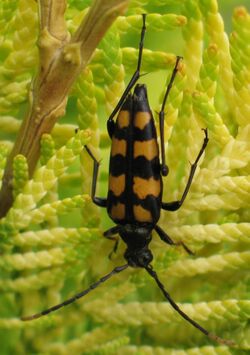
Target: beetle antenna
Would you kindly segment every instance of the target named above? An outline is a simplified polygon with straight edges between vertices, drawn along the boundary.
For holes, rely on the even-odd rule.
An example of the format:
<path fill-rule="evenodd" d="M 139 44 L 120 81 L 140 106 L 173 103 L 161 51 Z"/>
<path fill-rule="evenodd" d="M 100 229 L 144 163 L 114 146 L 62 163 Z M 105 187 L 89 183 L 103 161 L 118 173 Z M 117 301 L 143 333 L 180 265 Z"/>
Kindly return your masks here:
<path fill-rule="evenodd" d="M 121 272 L 126 269 L 126 268 L 130 265 L 126 264 L 125 265 L 119 266 L 115 268 L 109 273 L 106 275 L 102 277 L 96 282 L 92 284 L 86 289 L 61 303 L 51 307 L 39 313 L 29 316 L 21 317 L 22 322 L 23 321 L 27 321 L 39 318 L 57 310 L 72 303 L 88 294 L 90 292 L 109 279 L 114 275 Z"/>
<path fill-rule="evenodd" d="M 223 339 L 214 334 L 211 333 L 201 326 L 187 315 L 187 314 L 182 311 L 174 301 L 169 294 L 165 289 L 164 286 L 159 279 L 156 273 L 153 269 L 151 265 L 145 265 L 144 267 L 149 274 L 155 281 L 167 300 L 168 300 L 170 304 L 185 320 L 192 324 L 192 325 L 203 333 L 211 339 L 221 344 L 230 346 L 234 346 L 235 344 L 233 341 L 229 340 Z"/>

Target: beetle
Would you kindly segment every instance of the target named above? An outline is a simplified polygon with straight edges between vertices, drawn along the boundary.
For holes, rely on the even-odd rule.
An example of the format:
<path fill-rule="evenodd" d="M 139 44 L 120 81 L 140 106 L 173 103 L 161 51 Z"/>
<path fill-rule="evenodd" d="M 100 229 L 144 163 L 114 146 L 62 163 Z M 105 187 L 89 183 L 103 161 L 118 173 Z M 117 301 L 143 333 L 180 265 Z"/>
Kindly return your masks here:
<path fill-rule="evenodd" d="M 160 136 L 161 164 L 160 162 L 155 123 L 149 105 L 146 86 L 142 84 L 135 85 L 140 76 L 140 71 L 142 58 L 144 38 L 146 29 L 146 17 L 144 13 L 140 41 L 137 68 L 120 99 L 107 121 L 107 130 L 112 142 L 111 147 L 109 170 L 109 185 L 107 198 L 96 197 L 96 189 L 99 166 L 100 164 L 88 146 L 85 147 L 94 164 L 91 194 L 92 201 L 98 206 L 106 208 L 109 216 L 116 225 L 104 232 L 104 236 L 115 241 L 113 252 L 117 249 L 118 242 L 117 233 L 127 246 L 124 256 L 127 263 L 117 267 L 94 283 L 90 287 L 61 303 L 36 314 L 20 318 L 25 321 L 39 318 L 73 302 L 82 297 L 116 274 L 121 272 L 130 266 L 144 268 L 157 284 L 164 296 L 175 310 L 186 320 L 211 339 L 223 344 L 234 345 L 232 341 L 223 339 L 205 329 L 181 310 L 169 294 L 159 279 L 151 264 L 153 256 L 148 244 L 152 241 L 152 230 L 156 232 L 163 242 L 172 245 L 182 245 L 188 253 L 192 253 L 183 242 L 175 243 L 165 231 L 157 225 L 160 215 L 161 209 L 169 211 L 176 211 L 181 207 L 188 193 L 199 161 L 208 143 L 208 136 L 207 129 L 204 129 L 204 138 L 203 143 L 195 161 L 191 166 L 190 172 L 185 189 L 180 200 L 169 202 L 162 202 L 163 183 L 161 178 L 169 173 L 165 160 L 164 141 L 164 110 L 168 96 L 178 70 L 181 57 L 177 56 L 174 68 L 164 96 L 159 116 Z M 129 92 L 135 86 L 133 94 Z M 113 120 L 118 112 L 116 121 Z"/>

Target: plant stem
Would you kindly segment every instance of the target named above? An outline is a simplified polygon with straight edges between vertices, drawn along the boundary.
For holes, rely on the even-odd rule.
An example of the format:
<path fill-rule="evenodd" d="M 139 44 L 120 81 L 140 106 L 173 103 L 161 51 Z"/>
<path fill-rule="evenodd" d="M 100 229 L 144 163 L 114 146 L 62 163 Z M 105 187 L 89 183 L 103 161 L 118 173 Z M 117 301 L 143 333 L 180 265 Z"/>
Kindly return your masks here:
<path fill-rule="evenodd" d="M 26 157 L 29 168 L 29 175 L 31 178 L 39 158 L 40 148 L 40 140 L 42 135 L 51 131 L 59 117 L 64 116 L 68 96 L 70 89 L 80 73 L 85 67 L 89 61 L 96 47 L 117 16 L 122 14 L 126 9 L 129 0 L 94 0 L 94 1 L 88 13 L 71 39 L 68 33 L 64 17 L 66 6 L 66 0 L 38 0 L 39 7 L 40 33 L 38 44 L 40 59 L 40 67 L 37 75 L 31 86 L 29 94 L 30 102 L 29 109 L 27 114 L 23 121 L 11 154 L 8 158 L 3 178 L 2 188 L 0 192 L 0 217 L 4 217 L 13 203 L 12 186 L 13 172 L 12 167 L 13 163 L 13 159 L 17 154 L 21 154 Z"/>

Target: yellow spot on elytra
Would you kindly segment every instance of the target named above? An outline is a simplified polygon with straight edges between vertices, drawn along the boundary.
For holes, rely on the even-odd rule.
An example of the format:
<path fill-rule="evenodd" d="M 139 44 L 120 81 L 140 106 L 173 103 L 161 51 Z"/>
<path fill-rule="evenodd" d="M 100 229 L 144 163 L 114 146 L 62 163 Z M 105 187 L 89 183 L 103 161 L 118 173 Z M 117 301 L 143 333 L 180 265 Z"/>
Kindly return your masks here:
<path fill-rule="evenodd" d="M 150 139 L 152 140 L 142 141 L 135 141 L 134 144 L 134 158 L 138 157 L 139 156 L 143 156 L 149 160 L 150 160 L 158 156 L 159 150 L 158 152 L 158 147 L 156 139 Z"/>
<path fill-rule="evenodd" d="M 109 190 L 111 190 L 114 194 L 115 196 L 119 196 L 125 189 L 125 174 L 123 174 L 117 177 L 110 175 L 109 180 Z"/>
<path fill-rule="evenodd" d="M 129 125 L 130 115 L 129 111 L 121 110 L 118 115 L 117 120 L 117 121 L 119 128 L 124 128 L 128 126 Z"/>
<path fill-rule="evenodd" d="M 112 140 L 111 156 L 115 156 L 115 155 L 119 154 L 123 156 L 126 156 L 126 149 L 127 145 L 125 140 L 121 140 L 114 138 Z"/>
<path fill-rule="evenodd" d="M 110 213 L 110 215 L 112 219 L 116 219 L 120 220 L 125 218 L 125 205 L 121 203 L 119 203 L 117 204 L 112 206 Z"/>
<path fill-rule="evenodd" d="M 133 205 L 133 210 L 135 219 L 139 222 L 152 222 L 152 217 L 150 211 L 149 211 L 145 209 L 139 205 L 135 205 L 134 207 Z"/>
<path fill-rule="evenodd" d="M 134 121 L 134 126 L 137 127 L 142 130 L 150 121 L 152 118 L 151 113 L 149 112 L 140 112 L 136 113 Z"/>
<path fill-rule="evenodd" d="M 158 197 L 161 191 L 161 184 L 160 179 L 156 180 L 152 177 L 148 179 L 144 179 L 139 177 L 134 177 L 133 180 L 133 191 L 140 199 L 144 199 L 149 195 L 153 195 L 154 197 Z"/>

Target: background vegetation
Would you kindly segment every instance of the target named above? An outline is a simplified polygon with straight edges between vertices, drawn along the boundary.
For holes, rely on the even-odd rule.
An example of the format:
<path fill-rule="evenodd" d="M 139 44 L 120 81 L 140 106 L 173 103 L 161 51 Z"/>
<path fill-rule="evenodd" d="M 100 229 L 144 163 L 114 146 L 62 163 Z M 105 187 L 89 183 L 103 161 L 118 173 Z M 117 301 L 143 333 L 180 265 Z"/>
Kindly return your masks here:
<path fill-rule="evenodd" d="M 0 354 L 7 354 L 244 354 L 250 349 L 248 321 L 250 312 L 249 291 L 249 270 L 250 254 L 248 250 L 250 233 L 249 217 L 250 193 L 250 96 L 249 92 L 250 72 L 250 26 L 249 1 L 187 0 L 183 1 L 159 0 L 130 0 L 126 15 L 118 17 L 99 45 L 90 63 L 79 76 L 70 93 L 65 115 L 58 122 L 51 133 L 43 136 L 41 144 L 41 157 L 33 176 L 29 180 L 26 159 L 20 154 L 13 163 L 14 205 L 0 222 L 1 251 L 0 268 Z M 154 260 L 154 266 L 167 289 L 183 310 L 209 330 L 224 338 L 234 340 L 237 345 L 233 348 L 212 342 L 180 318 L 162 298 L 161 294 L 144 270 L 126 270 L 80 301 L 49 316 L 30 322 L 22 322 L 19 317 L 40 311 L 63 300 L 81 290 L 116 266 L 123 263 L 124 245 L 120 245 L 117 254 L 110 261 L 107 256 L 113 247 L 112 242 L 103 239 L 102 232 L 113 225 L 105 211 L 95 208 L 89 197 L 92 175 L 92 163 L 82 148 L 87 141 L 102 160 L 98 194 L 104 197 L 107 191 L 108 164 L 110 141 L 106 132 L 106 120 L 118 100 L 135 68 L 142 13 L 148 13 L 142 72 L 147 74 L 139 80 L 147 84 L 152 111 L 157 112 L 177 54 L 184 57 L 182 68 L 177 77 L 166 108 L 166 151 L 170 174 L 164 181 L 164 202 L 180 197 L 186 182 L 190 166 L 200 148 L 203 138 L 202 128 L 208 127 L 210 141 L 184 206 L 177 213 L 163 212 L 159 224 L 175 241 L 182 240 L 195 252 L 195 256 L 189 256 L 180 248 L 172 248 L 165 245 L 155 235 L 151 244 Z M 38 67 L 38 53 L 36 45 L 38 34 L 37 2 L 30 0 L 0 2 L 0 176 L 3 177 L 4 168 L 22 119 L 28 108 L 28 89 Z M 85 15 L 92 1 L 67 0 L 66 21 L 69 32 L 73 33 Z"/>

